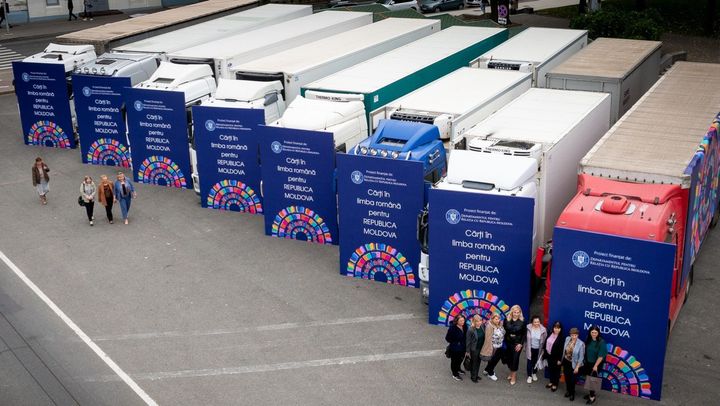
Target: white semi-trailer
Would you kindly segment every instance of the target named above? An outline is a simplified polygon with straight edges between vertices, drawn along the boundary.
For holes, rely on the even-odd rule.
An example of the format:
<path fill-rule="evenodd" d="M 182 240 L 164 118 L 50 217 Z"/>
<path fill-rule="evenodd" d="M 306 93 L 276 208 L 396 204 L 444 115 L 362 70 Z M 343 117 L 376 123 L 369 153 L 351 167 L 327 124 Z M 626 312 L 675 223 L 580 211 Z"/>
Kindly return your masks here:
<path fill-rule="evenodd" d="M 477 193 L 479 201 L 486 195 L 498 195 L 512 197 L 534 198 L 534 223 L 521 225 L 533 229 L 533 259 L 536 247 L 551 238 L 553 227 L 558 217 L 575 192 L 578 162 L 593 146 L 609 128 L 610 96 L 602 93 L 565 91 L 533 88 L 478 124 L 465 134 L 469 150 L 454 150 L 451 155 L 446 178 L 436 185 L 438 189 Z M 423 299 L 428 300 L 430 279 L 429 256 L 425 243 L 419 268 Z M 428 231 L 426 223 L 420 225 L 421 237 L 426 237 Z M 528 273 L 533 268 L 528 264 Z"/>
<path fill-rule="evenodd" d="M 472 61 L 471 66 L 482 68 L 510 70 L 518 70 L 533 73 L 533 87 L 546 87 L 546 74 L 553 68 L 567 59 L 587 45 L 587 31 L 583 30 L 559 29 L 550 28 L 530 27 L 498 46 L 480 56 L 477 60 Z"/>
<path fill-rule="evenodd" d="M 465 149 L 463 134 L 473 126 L 531 88 L 531 74 L 526 72 L 480 69 L 463 67 L 413 92 L 390 103 L 371 114 L 374 130 L 380 119 L 388 119 L 427 123 L 438 127 L 441 139 L 447 149 Z"/>

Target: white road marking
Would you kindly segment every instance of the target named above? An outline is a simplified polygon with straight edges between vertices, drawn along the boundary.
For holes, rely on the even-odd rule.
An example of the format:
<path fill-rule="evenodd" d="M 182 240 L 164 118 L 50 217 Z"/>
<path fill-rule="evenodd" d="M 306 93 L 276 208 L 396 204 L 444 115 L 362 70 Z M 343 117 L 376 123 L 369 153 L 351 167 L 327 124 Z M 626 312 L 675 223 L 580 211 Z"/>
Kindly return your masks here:
<path fill-rule="evenodd" d="M 324 359 L 282 363 L 208 369 L 187 370 L 133 374 L 137 380 L 158 380 L 184 378 L 221 376 L 280 371 L 307 368 L 340 365 L 349 365 L 361 363 L 441 356 L 445 350 L 427 350 L 396 353 L 388 353 Z M 110 382 L 117 381 L 117 377 L 112 375 L 107 376 L 89 377 L 83 379 L 88 382 Z"/>
<path fill-rule="evenodd" d="M 117 380 L 118 376 L 123 381 L 148 405 L 153 406 L 157 406 L 157 403 L 131 378 L 96 344 L 48 297 L 44 293 L 41 289 L 30 280 L 1 250 L 0 253 L 0 259 L 60 318 L 66 325 L 72 329 L 79 338 L 88 346 L 118 375 L 113 377 Z"/>
<path fill-rule="evenodd" d="M 0 44 L 0 70 L 6 69 L 10 69 L 12 67 L 11 62 L 21 60 L 25 58 L 24 56 L 10 49 L 4 47 Z"/>
<path fill-rule="evenodd" d="M 133 340 L 147 339 L 206 336 L 236 334 L 251 332 L 281 330 L 297 328 L 322 327 L 327 326 L 377 322 L 418 319 L 426 317 L 410 314 L 391 314 L 393 315 L 373 316 L 342 319 L 287 323 L 243 328 L 228 329 L 186 331 L 172 331 L 128 334 L 97 336 L 93 337 L 95 341 Z"/>

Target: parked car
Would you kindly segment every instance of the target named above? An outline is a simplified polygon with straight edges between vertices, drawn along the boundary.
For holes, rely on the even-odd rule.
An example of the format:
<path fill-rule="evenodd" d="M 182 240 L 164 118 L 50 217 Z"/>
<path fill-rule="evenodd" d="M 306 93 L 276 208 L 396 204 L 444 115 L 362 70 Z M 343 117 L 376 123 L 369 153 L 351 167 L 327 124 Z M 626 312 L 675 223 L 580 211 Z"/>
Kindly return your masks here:
<path fill-rule="evenodd" d="M 420 11 L 424 13 L 445 11 L 450 10 L 456 9 L 460 9 L 464 8 L 464 0 L 417 0 L 420 7 Z"/>
<path fill-rule="evenodd" d="M 465 0 L 465 3 L 466 7 L 482 7 L 482 6 L 484 2 L 486 7 L 489 6 L 489 1 L 487 0 Z"/>
<path fill-rule="evenodd" d="M 352 7 L 355 6 L 375 4 L 375 0 L 329 0 L 328 5 L 329 8 Z"/>
<path fill-rule="evenodd" d="M 392 11 L 405 10 L 409 9 L 418 10 L 417 0 L 377 0 L 376 3 L 382 5 Z"/>

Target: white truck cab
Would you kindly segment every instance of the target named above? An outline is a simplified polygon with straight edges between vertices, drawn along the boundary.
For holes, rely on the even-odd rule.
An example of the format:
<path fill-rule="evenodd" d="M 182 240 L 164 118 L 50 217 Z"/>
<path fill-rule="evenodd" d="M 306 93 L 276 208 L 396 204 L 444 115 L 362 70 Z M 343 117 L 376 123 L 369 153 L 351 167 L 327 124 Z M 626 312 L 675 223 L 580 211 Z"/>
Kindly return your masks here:
<path fill-rule="evenodd" d="M 140 53 L 128 53 L 110 52 L 101 55 L 97 59 L 76 67 L 74 73 L 79 74 L 118 77 L 129 77 L 131 81 L 131 87 L 149 79 L 158 67 L 159 60 L 156 55 Z"/>
<path fill-rule="evenodd" d="M 216 90 L 216 84 L 211 67 L 206 64 L 184 65 L 167 62 L 161 62 L 158 68 L 149 79 L 133 87 L 136 88 L 183 92 L 184 94 L 187 119 L 188 139 L 192 172 L 195 173 L 197 165 L 197 156 L 194 147 L 194 137 L 192 129 L 192 121 L 191 106 L 200 104 L 212 97 Z"/>
<path fill-rule="evenodd" d="M 282 94 L 283 86 L 279 81 L 263 82 L 224 79 L 220 78 L 214 96 L 202 101 L 201 106 L 246 109 L 260 109 L 264 110 L 265 123 L 272 123 L 279 120 L 286 108 Z M 199 175 L 196 163 L 196 152 L 194 140 L 190 145 L 193 168 L 192 169 L 192 177 L 195 192 L 200 195 Z"/>
<path fill-rule="evenodd" d="M 272 124 L 273 126 L 315 131 L 333 132 L 336 151 L 346 152 L 368 136 L 368 131 L 365 107 L 362 98 L 353 100 L 351 94 L 348 99 L 340 100 L 340 94 L 332 94 L 333 100 L 316 99 L 297 96 L 287 109 L 281 118 Z"/>
<path fill-rule="evenodd" d="M 51 43 L 41 52 L 30 56 L 24 59 L 23 62 L 62 64 L 65 68 L 66 76 L 70 76 L 76 67 L 95 60 L 97 56 L 93 45 L 63 45 Z"/>

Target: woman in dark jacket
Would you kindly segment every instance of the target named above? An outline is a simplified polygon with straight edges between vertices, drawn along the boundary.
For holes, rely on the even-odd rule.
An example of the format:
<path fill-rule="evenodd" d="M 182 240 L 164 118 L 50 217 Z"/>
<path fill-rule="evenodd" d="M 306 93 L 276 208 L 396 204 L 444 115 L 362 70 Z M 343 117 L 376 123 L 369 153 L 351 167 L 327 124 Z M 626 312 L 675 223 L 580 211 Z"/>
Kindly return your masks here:
<path fill-rule="evenodd" d="M 595 376 L 597 377 L 602 368 L 607 352 L 607 346 L 600 333 L 599 327 L 593 325 L 588 332 L 588 336 L 586 340 L 585 351 L 585 362 L 583 366 L 584 370 L 582 374 L 588 376 Z M 591 391 L 585 397 L 587 400 L 586 404 L 594 404 L 597 398 L 595 391 Z"/>
<path fill-rule="evenodd" d="M 467 329 L 466 338 L 466 356 L 470 356 L 471 370 L 471 380 L 476 383 L 481 379 L 479 376 L 479 370 L 481 362 L 480 356 L 480 352 L 485 341 L 485 335 L 484 324 L 480 315 L 476 314 L 471 318 L 471 323 L 470 328 Z"/>
<path fill-rule="evenodd" d="M 561 323 L 558 321 L 552 325 L 552 330 L 545 343 L 545 349 L 543 357 L 547 364 L 547 371 L 549 382 L 545 387 L 554 392 L 557 390 L 559 382 L 562 362 L 564 341 L 564 336 Z"/>
<path fill-rule="evenodd" d="M 523 352 L 523 348 L 526 338 L 526 327 L 521 309 L 519 305 L 515 305 L 511 307 L 510 312 L 504 323 L 506 348 L 507 364 L 510 370 L 509 380 L 511 385 L 515 385 L 516 381 L 516 377 L 520 359 Z"/>
<path fill-rule="evenodd" d="M 33 184 L 40 198 L 41 204 L 46 205 L 47 203 L 47 194 L 49 191 L 49 173 L 50 169 L 43 161 L 41 157 L 37 157 L 35 160 L 35 163 L 32 168 L 32 178 Z"/>
<path fill-rule="evenodd" d="M 466 353 L 466 327 L 465 323 L 466 319 L 463 315 L 458 315 L 451 323 L 451 324 L 447 331 L 445 339 L 449 343 L 448 347 L 450 352 L 452 377 L 458 381 L 462 380 L 461 373 L 465 373 L 461 369 L 461 365 Z"/>

